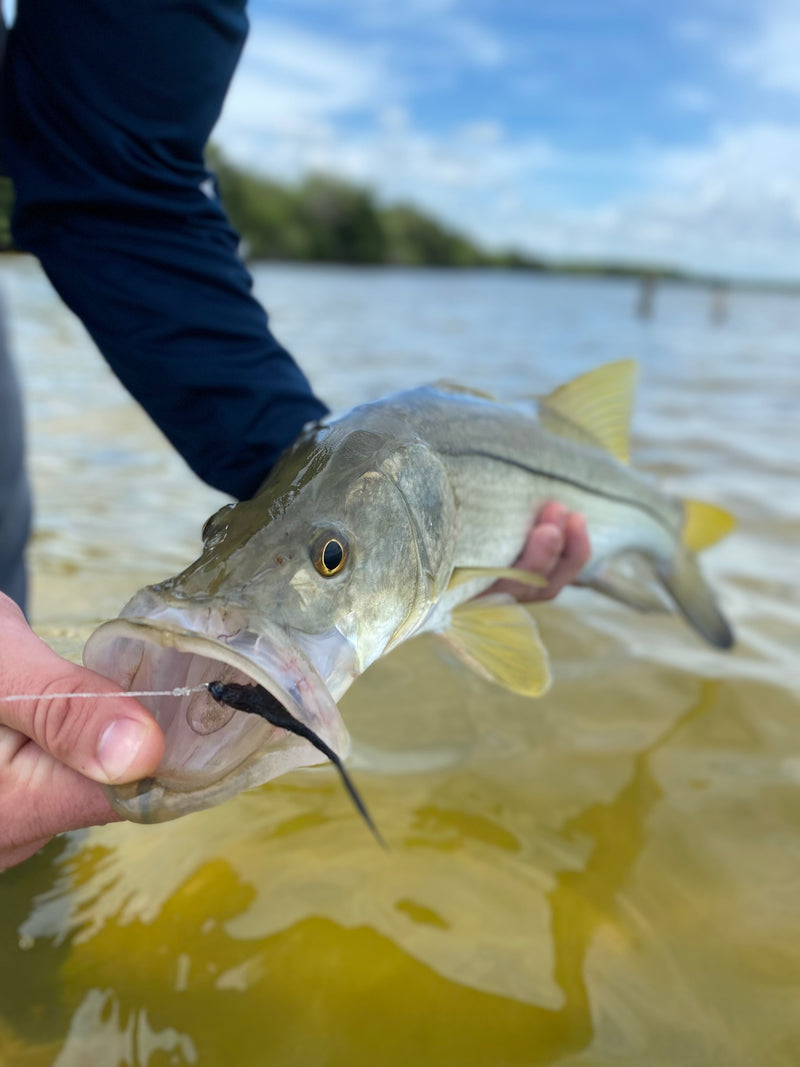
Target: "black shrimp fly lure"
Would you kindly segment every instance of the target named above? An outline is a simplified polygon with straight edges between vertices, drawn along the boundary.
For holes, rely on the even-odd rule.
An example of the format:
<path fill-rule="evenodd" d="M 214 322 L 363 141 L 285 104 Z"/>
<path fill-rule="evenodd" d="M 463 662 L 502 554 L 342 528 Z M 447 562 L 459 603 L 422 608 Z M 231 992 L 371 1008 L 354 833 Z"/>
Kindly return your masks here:
<path fill-rule="evenodd" d="M 256 684 L 249 685 L 233 683 L 225 684 L 218 680 L 207 683 L 208 692 L 217 702 L 247 713 L 258 715 L 273 725 L 307 740 L 330 760 L 336 768 L 354 804 L 380 845 L 387 847 L 356 788 L 337 754 L 316 734 L 306 725 L 297 719 L 265 688 Z"/>

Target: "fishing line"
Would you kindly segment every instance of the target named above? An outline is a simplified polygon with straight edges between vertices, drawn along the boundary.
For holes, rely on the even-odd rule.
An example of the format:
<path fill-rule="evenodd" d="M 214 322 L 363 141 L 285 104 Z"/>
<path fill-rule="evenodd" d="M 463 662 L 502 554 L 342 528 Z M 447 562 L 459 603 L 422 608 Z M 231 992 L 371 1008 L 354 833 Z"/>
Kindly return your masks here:
<path fill-rule="evenodd" d="M 178 687 L 168 690 L 125 691 L 108 693 L 98 692 L 78 692 L 34 694 L 23 694 L 0 697 L 0 702 L 47 700 L 77 698 L 117 699 L 122 698 L 136 698 L 146 696 L 185 696 L 208 689 L 208 685 L 204 683 L 191 687 Z"/>
<path fill-rule="evenodd" d="M 332 762 L 339 774 L 345 787 L 358 811 L 381 846 L 387 847 L 364 802 L 338 756 L 315 732 L 295 718 L 264 687 L 253 685 L 223 684 L 220 680 L 191 686 L 177 687 L 167 690 L 143 690 L 106 693 L 100 692 L 81 692 L 30 694 L 17 694 L 0 697 L 0 702 L 53 700 L 58 699 L 113 699 L 158 696 L 182 697 L 204 691 L 210 694 L 214 700 L 238 710 L 257 715 L 270 723 L 307 740 Z"/>

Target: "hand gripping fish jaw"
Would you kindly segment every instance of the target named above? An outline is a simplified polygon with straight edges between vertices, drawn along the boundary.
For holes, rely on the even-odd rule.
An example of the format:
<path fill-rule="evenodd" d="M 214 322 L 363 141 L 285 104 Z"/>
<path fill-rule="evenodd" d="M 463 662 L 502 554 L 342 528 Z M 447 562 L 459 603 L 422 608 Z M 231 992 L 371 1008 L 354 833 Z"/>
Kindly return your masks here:
<path fill-rule="evenodd" d="M 104 787 L 115 812 L 132 821 L 146 823 L 165 821 L 221 803 L 232 796 L 295 769 L 330 760 L 340 767 L 349 750 L 349 737 L 332 694 L 308 658 L 299 651 L 280 628 L 261 625 L 258 633 L 240 624 L 242 620 L 217 618 L 205 607 L 165 605 L 152 606 L 149 591 L 130 602 L 134 613 L 108 622 L 95 631 L 84 650 L 84 663 L 128 690 L 164 690 L 187 686 L 185 695 L 142 695 L 140 701 L 155 717 L 165 736 L 165 753 L 155 775 L 139 782 Z M 338 650 L 338 662 L 344 664 L 348 654 L 343 642 L 329 642 L 329 659 Z"/>

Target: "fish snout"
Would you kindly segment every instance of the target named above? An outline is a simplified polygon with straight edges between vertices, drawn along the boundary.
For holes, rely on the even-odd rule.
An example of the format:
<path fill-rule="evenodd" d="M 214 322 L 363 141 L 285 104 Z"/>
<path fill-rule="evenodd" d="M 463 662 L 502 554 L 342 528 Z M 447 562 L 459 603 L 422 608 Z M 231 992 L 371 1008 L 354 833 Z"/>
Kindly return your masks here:
<path fill-rule="evenodd" d="M 165 736 L 165 754 L 152 780 L 112 788 L 109 796 L 117 812 L 134 821 L 160 821 L 207 807 L 296 767 L 319 763 L 325 758 L 304 738 L 291 735 L 275 724 L 218 702 L 213 696 L 213 686 L 262 687 L 299 722 L 304 724 L 343 759 L 350 741 L 333 697 L 307 656 L 283 628 L 260 620 L 256 623 L 240 606 L 230 607 L 212 597 L 177 599 L 153 586 L 137 594 L 125 608 L 122 616 L 97 628 L 84 649 L 84 663 L 127 689 L 142 694 L 139 698 L 159 722 Z"/>

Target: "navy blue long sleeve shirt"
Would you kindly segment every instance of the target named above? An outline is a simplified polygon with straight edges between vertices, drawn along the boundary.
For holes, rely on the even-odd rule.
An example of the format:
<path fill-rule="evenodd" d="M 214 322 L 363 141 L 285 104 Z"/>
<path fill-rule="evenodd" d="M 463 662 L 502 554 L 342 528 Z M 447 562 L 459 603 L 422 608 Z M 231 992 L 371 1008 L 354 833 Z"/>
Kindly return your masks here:
<path fill-rule="evenodd" d="M 204 147 L 219 114 L 248 30 L 243 0 L 18 0 L 16 21 L 9 34 L 2 76 L 2 154 L 17 195 L 12 225 L 17 245 L 36 254 L 59 294 L 83 322 L 115 373 L 202 479 L 239 499 L 253 494 L 276 458 L 307 422 L 327 412 L 288 352 L 270 334 L 266 313 L 251 294 L 252 280 L 237 254 L 238 236 L 229 224 L 204 161 Z"/>

